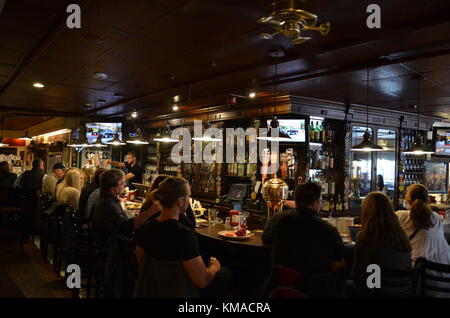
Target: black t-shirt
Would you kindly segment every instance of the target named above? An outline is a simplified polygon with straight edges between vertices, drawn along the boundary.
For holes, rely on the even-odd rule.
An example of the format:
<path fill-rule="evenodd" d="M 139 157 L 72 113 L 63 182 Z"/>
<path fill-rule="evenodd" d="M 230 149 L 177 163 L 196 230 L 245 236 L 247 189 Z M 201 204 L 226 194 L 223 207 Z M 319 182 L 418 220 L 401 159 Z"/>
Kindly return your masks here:
<path fill-rule="evenodd" d="M 127 162 L 125 162 L 125 166 L 127 170 L 127 173 L 131 173 L 135 176 L 134 177 L 128 180 L 128 184 L 129 188 L 133 190 L 136 189 L 134 185 L 131 183 L 142 183 L 142 169 L 138 163 L 136 163 L 132 166 Z"/>
<path fill-rule="evenodd" d="M 153 219 L 148 222 L 146 222 L 136 230 L 135 234 L 136 244 L 144 249 L 148 256 L 161 260 L 170 261 L 184 261 L 192 259 L 200 255 L 198 241 L 194 230 L 185 226 L 178 221 L 173 219 L 171 219 L 161 222 L 156 219 Z"/>
<path fill-rule="evenodd" d="M 263 244 L 272 244 L 272 259 L 273 265 L 283 265 L 308 274 L 322 274 L 330 272 L 330 261 L 338 261 L 343 259 L 343 243 L 339 233 L 336 228 L 320 218 L 313 210 L 307 209 L 301 209 L 300 211 L 292 210 L 287 212 L 276 214 L 269 222 L 264 230 L 262 237 Z"/>

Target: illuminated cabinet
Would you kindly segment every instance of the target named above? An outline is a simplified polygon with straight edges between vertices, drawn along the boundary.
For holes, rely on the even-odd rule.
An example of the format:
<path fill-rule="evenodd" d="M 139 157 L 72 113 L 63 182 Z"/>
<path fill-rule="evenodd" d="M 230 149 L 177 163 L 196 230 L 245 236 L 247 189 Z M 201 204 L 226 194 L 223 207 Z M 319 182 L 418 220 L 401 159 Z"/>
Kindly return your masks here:
<path fill-rule="evenodd" d="M 389 128 L 369 127 L 368 128 L 374 142 L 385 149 L 379 152 L 361 152 L 347 151 L 349 156 L 350 192 L 349 196 L 351 208 L 359 208 L 364 198 L 372 191 L 379 191 L 383 192 L 394 202 L 396 197 L 397 153 L 397 142 L 398 130 Z M 367 126 L 351 125 L 351 141 L 348 146 L 352 147 L 362 142 L 364 134 Z"/>

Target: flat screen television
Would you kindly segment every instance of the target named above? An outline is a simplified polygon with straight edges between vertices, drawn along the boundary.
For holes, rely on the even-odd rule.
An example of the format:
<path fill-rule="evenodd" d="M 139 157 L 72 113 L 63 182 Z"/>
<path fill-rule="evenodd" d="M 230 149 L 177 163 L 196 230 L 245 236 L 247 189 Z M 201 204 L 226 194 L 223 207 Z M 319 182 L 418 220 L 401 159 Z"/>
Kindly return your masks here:
<path fill-rule="evenodd" d="M 112 140 L 117 132 L 122 140 L 122 123 L 105 123 L 85 123 L 86 129 L 86 137 L 89 143 L 95 142 L 100 132 L 102 137 L 101 142 L 106 143 Z"/>
<path fill-rule="evenodd" d="M 306 142 L 305 119 L 277 119 L 279 123 L 279 128 L 282 133 L 286 134 L 291 138 L 293 142 Z M 267 120 L 267 126 L 269 129 L 271 121 L 271 120 Z"/>
<path fill-rule="evenodd" d="M 434 131 L 433 137 L 435 149 L 435 155 L 440 156 L 450 156 L 450 127 L 436 127 L 432 130 Z"/>

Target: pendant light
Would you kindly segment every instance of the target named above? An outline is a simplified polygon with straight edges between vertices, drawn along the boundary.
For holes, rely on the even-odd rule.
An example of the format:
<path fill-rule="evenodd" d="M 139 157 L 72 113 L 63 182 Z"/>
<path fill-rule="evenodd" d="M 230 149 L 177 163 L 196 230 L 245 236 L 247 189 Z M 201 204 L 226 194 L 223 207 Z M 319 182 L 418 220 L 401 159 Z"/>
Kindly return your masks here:
<path fill-rule="evenodd" d="M 157 136 L 153 139 L 154 141 L 166 143 L 176 143 L 180 141 L 180 140 L 172 138 L 172 131 L 168 122 L 165 127 L 162 132 L 163 133 L 158 132 Z"/>
<path fill-rule="evenodd" d="M 78 148 L 89 147 L 90 145 L 87 140 L 86 135 L 85 123 L 81 122 L 81 128 L 78 129 L 79 133 L 79 137 L 74 139 L 68 146 L 71 147 Z"/>
<path fill-rule="evenodd" d="M 145 144 L 149 144 L 149 142 L 143 138 L 141 132 L 139 128 L 137 128 L 136 131 L 136 136 L 130 138 L 125 142 L 132 144 L 141 145 Z"/>
<path fill-rule="evenodd" d="M 107 145 L 103 143 L 101 139 L 102 137 L 100 131 L 101 127 L 101 123 L 99 123 L 98 128 L 98 135 L 95 142 L 91 144 L 89 144 L 89 147 L 103 148 L 108 146 Z"/>
<path fill-rule="evenodd" d="M 403 151 L 404 154 L 418 155 L 433 154 L 435 153 L 427 147 L 428 146 L 422 144 L 422 140 L 420 136 L 419 123 L 420 125 L 420 82 L 421 78 L 419 77 L 417 80 L 417 128 L 415 137 L 414 142 L 412 147 Z"/>
<path fill-rule="evenodd" d="M 126 145 L 126 143 L 124 141 L 120 140 L 118 130 L 118 125 L 116 125 L 116 132 L 113 139 L 111 141 L 107 142 L 107 144 L 115 146 Z"/>
<path fill-rule="evenodd" d="M 210 128 L 211 128 L 211 124 L 209 121 L 209 117 L 211 101 L 211 94 L 210 81 L 208 81 L 208 101 L 207 118 L 207 122 L 204 127 L 204 129 L 205 131 Z M 204 136 L 203 133 L 201 137 L 196 137 L 192 138 L 192 140 L 210 142 L 218 142 L 222 141 L 222 139 L 214 137 L 208 136 Z"/>
<path fill-rule="evenodd" d="M 27 129 L 26 127 L 25 135 L 19 138 L 19 139 L 24 140 L 33 140 L 33 138 L 31 138 L 28 134 L 28 119 L 27 121 Z"/>
<path fill-rule="evenodd" d="M 367 116 L 366 119 L 366 130 L 363 136 L 363 141 L 359 144 L 351 148 L 351 151 L 364 152 L 375 152 L 384 151 L 384 149 L 380 146 L 373 143 L 371 136 L 369 132 L 369 105 L 368 107 L 369 99 L 369 79 L 370 81 L 369 73 L 369 69 L 367 69 L 366 91 L 366 112 Z"/>
<path fill-rule="evenodd" d="M 265 140 L 279 142 L 292 142 L 292 141 L 291 137 L 287 134 L 279 130 L 279 123 L 276 116 L 271 120 L 270 126 L 271 128 L 278 129 L 278 137 L 272 137 L 272 129 L 268 129 L 266 135 L 261 136 L 256 138 L 260 140 Z M 276 111 L 277 95 L 278 73 L 278 59 L 275 65 L 275 72 L 274 95 L 274 108 Z M 271 56 L 278 58 L 279 56 L 279 51 L 277 50 L 273 52 L 271 52 Z"/>

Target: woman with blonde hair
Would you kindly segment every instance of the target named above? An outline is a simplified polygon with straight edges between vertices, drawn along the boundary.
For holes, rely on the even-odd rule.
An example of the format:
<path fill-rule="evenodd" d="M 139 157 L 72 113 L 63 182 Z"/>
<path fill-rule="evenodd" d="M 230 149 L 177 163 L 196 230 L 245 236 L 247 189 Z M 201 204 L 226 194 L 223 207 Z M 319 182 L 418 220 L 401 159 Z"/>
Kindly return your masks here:
<path fill-rule="evenodd" d="M 422 257 L 430 261 L 442 264 L 450 264 L 450 247 L 445 239 L 443 227 L 443 223 L 439 215 L 431 210 L 429 206 L 429 198 L 428 189 L 424 186 L 420 184 L 415 184 L 408 187 L 405 201 L 409 210 L 398 211 L 397 214 L 400 224 L 405 231 L 408 237 L 412 247 L 412 259 L 414 264 L 417 259 Z"/>
<path fill-rule="evenodd" d="M 79 204 L 79 200 L 81 192 L 84 182 L 84 173 L 80 169 L 76 168 L 71 168 L 66 171 L 63 180 L 57 187 L 56 196 L 57 201 L 63 204 L 67 204 L 72 206 L 76 210 L 78 210 Z"/>
<path fill-rule="evenodd" d="M 382 268 L 399 271 L 412 269 L 411 254 L 411 246 L 405 233 L 401 226 L 388 197 L 383 192 L 371 192 L 364 200 L 361 211 L 361 229 L 357 236 L 353 264 L 353 278 L 356 284 L 360 287 L 366 286 L 367 266 L 371 264 L 377 264 Z"/>

